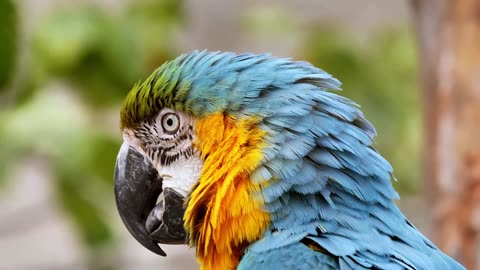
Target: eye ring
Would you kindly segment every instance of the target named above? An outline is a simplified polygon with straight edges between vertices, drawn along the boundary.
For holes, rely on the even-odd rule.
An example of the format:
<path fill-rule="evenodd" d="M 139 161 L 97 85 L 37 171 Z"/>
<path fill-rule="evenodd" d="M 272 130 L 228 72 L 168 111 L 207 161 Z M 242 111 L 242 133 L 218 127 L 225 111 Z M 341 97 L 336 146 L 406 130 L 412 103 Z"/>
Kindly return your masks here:
<path fill-rule="evenodd" d="M 162 116 L 161 123 L 163 129 L 165 133 L 170 134 L 175 134 L 178 130 L 180 126 L 180 120 L 178 115 L 174 113 L 166 113 L 166 114 Z"/>

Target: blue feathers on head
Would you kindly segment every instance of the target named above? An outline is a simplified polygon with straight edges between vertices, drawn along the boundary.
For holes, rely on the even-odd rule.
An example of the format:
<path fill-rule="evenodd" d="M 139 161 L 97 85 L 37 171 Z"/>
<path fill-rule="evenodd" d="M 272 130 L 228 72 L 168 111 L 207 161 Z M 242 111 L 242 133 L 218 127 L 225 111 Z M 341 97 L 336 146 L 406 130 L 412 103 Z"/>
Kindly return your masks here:
<path fill-rule="evenodd" d="M 229 114 L 235 118 L 254 117 L 261 119 L 259 126 L 269 134 L 262 165 L 250 175 L 251 181 L 265 184 L 261 192 L 265 202 L 264 208 L 271 215 L 271 226 L 262 239 L 249 247 L 246 252 L 246 257 L 255 254 L 269 255 L 271 250 L 276 252 L 306 240 L 319 246 L 327 253 L 338 258 L 337 263 L 343 269 L 463 269 L 458 264 L 439 250 L 412 225 L 408 221 L 392 201 L 399 196 L 391 185 L 392 167 L 372 146 L 375 131 L 354 102 L 329 90 L 339 90 L 340 82 L 324 71 L 306 62 L 296 62 L 289 59 L 273 58 L 267 54 L 262 55 L 209 52 L 191 52 L 180 57 L 180 80 L 188 82 L 190 87 L 184 106 L 188 112 L 200 116 L 221 112 Z"/>

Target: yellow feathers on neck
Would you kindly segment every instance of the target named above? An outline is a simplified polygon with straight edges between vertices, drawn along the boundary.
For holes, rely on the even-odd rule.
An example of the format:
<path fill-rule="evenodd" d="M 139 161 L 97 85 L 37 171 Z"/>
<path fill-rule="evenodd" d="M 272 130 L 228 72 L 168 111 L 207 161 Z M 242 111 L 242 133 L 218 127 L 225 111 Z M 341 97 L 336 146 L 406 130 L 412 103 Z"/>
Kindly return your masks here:
<path fill-rule="evenodd" d="M 268 213 L 262 211 L 263 200 L 259 193 L 260 186 L 251 182 L 249 178 L 250 173 L 258 167 L 262 158 L 262 149 L 265 145 L 264 138 L 266 133 L 257 127 L 255 119 L 248 119 L 236 120 L 224 114 L 216 114 L 197 121 L 195 131 L 197 140 L 196 147 L 200 150 L 204 163 L 200 178 L 189 199 L 184 218 L 185 226 L 191 237 L 191 244 L 196 247 L 197 257 L 201 265 L 201 269 L 235 269 L 240 259 L 243 250 L 248 244 L 257 240 L 266 229 L 270 221 Z"/>

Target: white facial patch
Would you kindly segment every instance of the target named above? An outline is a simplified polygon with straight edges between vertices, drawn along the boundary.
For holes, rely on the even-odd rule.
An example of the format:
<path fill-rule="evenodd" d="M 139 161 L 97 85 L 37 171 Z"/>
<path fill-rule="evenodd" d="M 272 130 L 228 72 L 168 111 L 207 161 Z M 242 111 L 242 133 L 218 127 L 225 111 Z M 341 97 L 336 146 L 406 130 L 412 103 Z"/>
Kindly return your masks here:
<path fill-rule="evenodd" d="M 199 179 L 203 163 L 198 154 L 194 154 L 194 155 L 188 158 L 189 159 L 182 158 L 178 160 L 167 166 L 161 166 L 157 168 L 159 174 L 163 179 L 162 189 L 169 188 L 174 190 L 186 198 L 190 193 L 192 188 Z"/>
<path fill-rule="evenodd" d="M 148 158 L 158 172 L 159 176 L 163 178 L 162 189 L 171 188 L 180 194 L 185 197 L 190 193 L 192 188 L 199 179 L 203 163 L 198 152 L 194 149 L 193 142 L 195 138 L 194 129 L 194 120 L 193 116 L 167 108 L 163 108 L 153 120 L 147 120 L 142 122 L 134 129 L 124 129 L 123 132 L 124 141 Z"/>

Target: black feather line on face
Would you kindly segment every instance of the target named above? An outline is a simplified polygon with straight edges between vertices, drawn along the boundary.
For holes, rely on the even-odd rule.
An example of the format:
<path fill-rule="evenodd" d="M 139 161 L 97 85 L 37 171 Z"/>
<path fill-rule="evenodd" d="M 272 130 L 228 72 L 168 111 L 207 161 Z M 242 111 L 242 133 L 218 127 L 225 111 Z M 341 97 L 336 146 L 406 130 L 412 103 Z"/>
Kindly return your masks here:
<path fill-rule="evenodd" d="M 144 151 L 153 162 L 159 162 L 161 166 L 167 166 L 180 159 L 181 157 L 187 159 L 194 155 L 195 151 L 192 144 L 193 142 L 193 126 L 190 125 L 181 127 L 176 134 L 171 137 L 166 138 L 161 136 L 158 132 L 158 129 L 154 121 L 146 120 L 139 128 L 134 131 L 135 136 L 142 142 Z M 187 145 L 186 149 L 179 149 L 180 145 Z"/>

